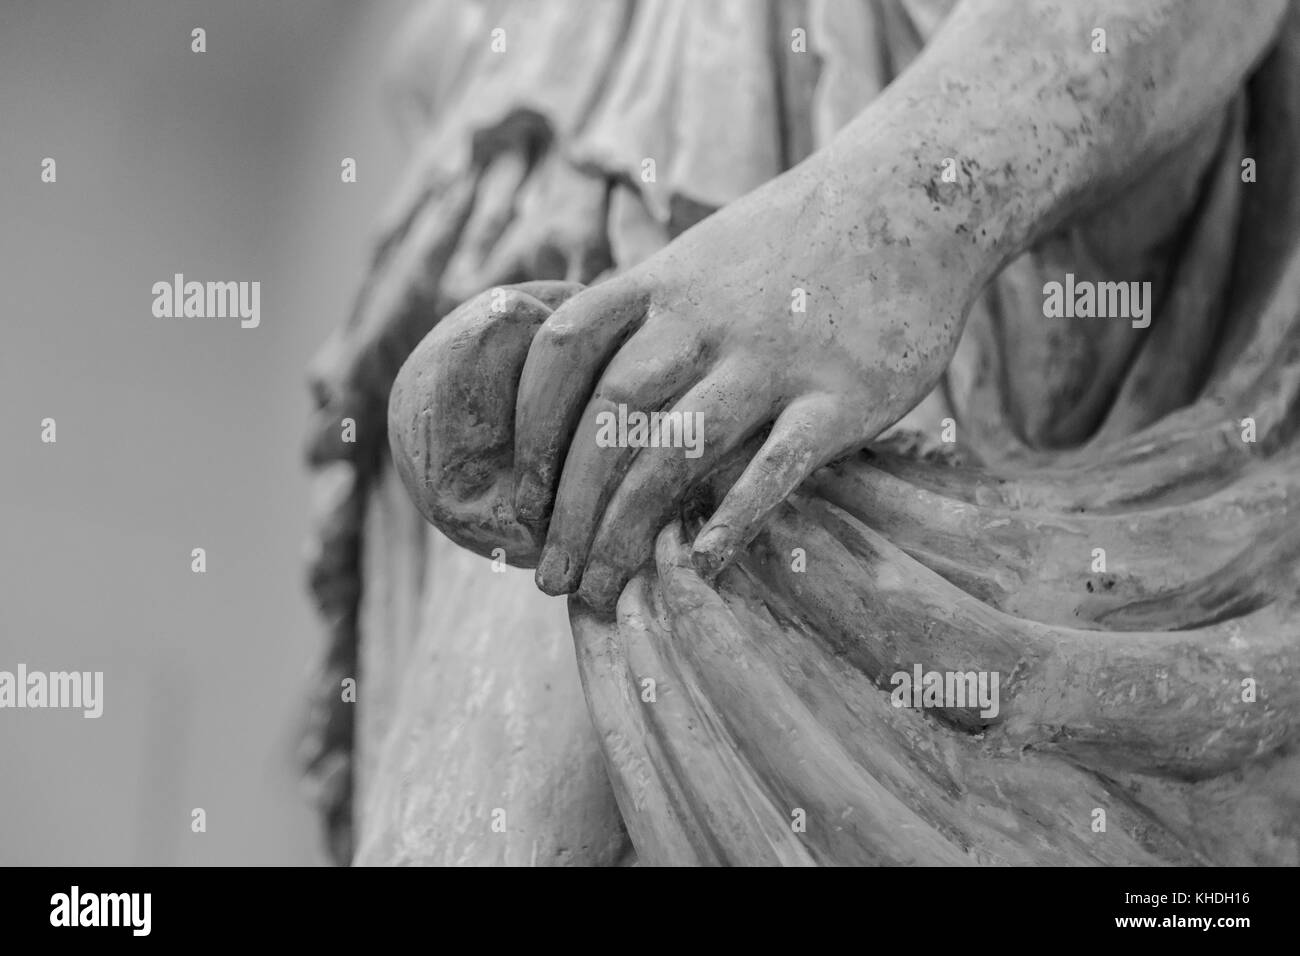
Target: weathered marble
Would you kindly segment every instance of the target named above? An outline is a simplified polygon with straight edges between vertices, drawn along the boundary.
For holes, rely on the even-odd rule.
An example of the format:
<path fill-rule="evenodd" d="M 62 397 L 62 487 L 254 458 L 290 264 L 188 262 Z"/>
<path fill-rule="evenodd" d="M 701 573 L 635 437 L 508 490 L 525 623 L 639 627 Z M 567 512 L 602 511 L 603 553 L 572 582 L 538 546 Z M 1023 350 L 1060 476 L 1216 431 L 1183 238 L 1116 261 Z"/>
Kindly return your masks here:
<path fill-rule="evenodd" d="M 646 863 L 1300 863 L 1300 608 L 1295 409 L 1300 392 L 1300 199 L 1291 173 L 1300 154 L 1300 4 L 1265 0 L 1223 25 L 1212 3 L 954 5 L 938 0 L 763 2 L 733 30 L 740 4 L 609 4 L 581 36 L 562 3 L 493 6 L 520 57 L 471 55 L 428 94 L 412 168 L 385 220 L 375 268 L 352 320 L 316 365 L 312 458 L 339 491 L 322 510 L 314 582 L 332 629 L 329 679 L 361 664 L 360 722 L 323 694 L 314 756 L 338 856 L 349 858 L 353 811 L 362 862 L 614 863 L 634 848 Z M 598 396 L 653 407 L 705 382 L 722 358 L 732 365 L 698 396 L 727 427 L 698 471 L 667 459 L 625 473 L 590 450 L 573 455 Z M 1068 271 L 1089 278 L 1151 281 L 1158 305 L 1152 324 L 1044 318 L 1042 285 Z M 890 676 L 920 663 L 927 669 L 1000 673 L 999 710 L 892 708 Z M 806 449 L 733 494 L 778 414 L 805 396 L 786 432 Z M 813 312 L 801 337 L 779 323 L 797 283 L 812 290 Z M 484 558 L 496 552 L 569 600 L 568 619 L 519 572 L 495 573 Z M 786 52 L 790 24 L 808 24 L 815 69 Z M 360 447 L 333 440 L 347 411 L 372 425 Z M 727 504 L 740 532 L 699 537 Z M 1088 50 L 1099 17 L 1109 29 L 1109 59 Z M 958 183 L 937 178 L 947 156 L 961 160 Z M 598 581 L 585 574 L 593 553 L 613 565 Z M 952 417 L 957 445 L 936 441 L 940 420 Z M 1242 182 L 1241 156 L 1257 160 L 1259 181 Z M 637 178 L 646 155 L 657 158 L 657 182 Z M 1254 419 L 1258 441 L 1241 441 L 1242 419 Z M 1107 570 L 1090 570 L 1095 547 L 1106 549 Z M 396 472 L 373 436 L 388 434 Z"/>

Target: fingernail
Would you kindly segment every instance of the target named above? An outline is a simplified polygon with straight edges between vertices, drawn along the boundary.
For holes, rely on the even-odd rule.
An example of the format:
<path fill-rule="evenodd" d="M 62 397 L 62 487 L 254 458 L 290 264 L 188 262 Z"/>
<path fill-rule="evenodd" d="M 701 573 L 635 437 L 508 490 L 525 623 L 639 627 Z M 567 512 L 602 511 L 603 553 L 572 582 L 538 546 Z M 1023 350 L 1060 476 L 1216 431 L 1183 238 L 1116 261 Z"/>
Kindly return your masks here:
<path fill-rule="evenodd" d="M 692 549 L 692 561 L 699 572 L 707 576 L 715 575 L 722 569 L 735 553 L 735 546 L 727 543 L 730 535 L 730 527 L 724 524 L 707 528 L 697 537 Z"/>
<path fill-rule="evenodd" d="M 579 593 L 579 597 L 591 606 L 602 609 L 612 607 L 616 602 L 621 593 L 621 588 L 615 571 L 606 564 L 589 565 L 584 575 Z"/>
<path fill-rule="evenodd" d="M 543 592 L 553 596 L 569 593 L 573 590 L 573 583 L 570 579 L 571 562 L 568 553 L 562 549 L 554 546 L 547 546 L 541 554 L 535 575 L 536 584 Z"/>
<path fill-rule="evenodd" d="M 542 508 L 541 504 L 544 490 L 538 477 L 532 473 L 527 473 L 521 477 L 517 489 L 514 505 L 516 517 L 520 522 L 529 525 L 534 525 L 540 520 Z"/>

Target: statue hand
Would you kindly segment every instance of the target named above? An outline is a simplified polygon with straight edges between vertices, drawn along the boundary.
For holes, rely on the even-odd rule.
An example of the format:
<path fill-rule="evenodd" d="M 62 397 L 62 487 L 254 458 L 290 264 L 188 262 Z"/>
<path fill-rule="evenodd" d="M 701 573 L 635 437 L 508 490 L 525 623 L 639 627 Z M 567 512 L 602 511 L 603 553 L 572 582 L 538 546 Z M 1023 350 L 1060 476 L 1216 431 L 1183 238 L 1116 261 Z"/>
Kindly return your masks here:
<path fill-rule="evenodd" d="M 612 605 L 633 573 L 652 555 L 655 536 L 693 488 L 736 454 L 752 456 L 694 542 L 693 559 L 705 573 L 717 573 L 753 538 L 770 512 L 816 468 L 864 444 L 919 402 L 939 378 L 954 350 L 971 289 L 946 275 L 941 256 L 893 235 L 885 214 L 851 224 L 821 181 L 799 169 L 712 216 L 633 271 L 574 296 L 540 326 L 524 364 L 515 408 L 514 513 L 546 538 L 537 573 L 538 586 L 552 595 L 573 592 L 598 608 Z M 672 412 L 667 425 L 654 443 L 653 413 Z"/>

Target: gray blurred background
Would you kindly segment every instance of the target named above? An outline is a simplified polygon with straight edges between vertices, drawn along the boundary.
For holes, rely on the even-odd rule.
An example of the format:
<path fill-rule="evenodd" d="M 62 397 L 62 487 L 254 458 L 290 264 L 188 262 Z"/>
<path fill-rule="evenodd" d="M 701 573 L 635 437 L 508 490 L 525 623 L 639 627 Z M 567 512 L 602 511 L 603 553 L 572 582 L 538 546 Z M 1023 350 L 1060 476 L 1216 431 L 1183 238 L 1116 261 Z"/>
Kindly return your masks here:
<path fill-rule="evenodd" d="M 309 669 L 320 639 L 303 587 L 302 546 L 307 530 L 306 475 L 300 460 L 307 408 L 304 373 L 308 357 L 344 315 L 362 275 L 376 213 L 399 166 L 399 144 L 380 92 L 383 59 L 408 3 L 401 0 L 3 0 L 0 7 L 0 438 L 0 669 L 104 671 L 104 715 L 96 721 L 66 710 L 0 710 L 0 864 L 291 864 L 323 862 L 314 819 L 299 791 L 293 754 Z M 179 271 L 194 280 L 261 281 L 261 327 L 241 330 L 237 319 L 161 319 L 153 317 L 151 285 Z M 340 183 L 340 160 L 356 157 L 359 182 Z M 57 445 L 41 444 L 40 421 L 57 419 Z M 194 547 L 207 549 L 207 574 L 190 572 Z M 41 183 L 41 160 L 56 159 L 58 183 Z M 194 27 L 207 30 L 207 53 L 189 50 Z M 207 833 L 191 833 L 191 810 L 206 810 Z"/>

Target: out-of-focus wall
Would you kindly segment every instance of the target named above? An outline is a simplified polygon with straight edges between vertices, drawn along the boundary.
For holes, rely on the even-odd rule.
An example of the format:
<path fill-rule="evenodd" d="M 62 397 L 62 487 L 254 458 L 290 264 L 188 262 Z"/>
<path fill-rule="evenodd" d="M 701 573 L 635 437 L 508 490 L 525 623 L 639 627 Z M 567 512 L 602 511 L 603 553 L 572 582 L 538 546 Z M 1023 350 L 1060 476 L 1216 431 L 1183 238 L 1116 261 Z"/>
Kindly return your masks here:
<path fill-rule="evenodd" d="M 0 864 L 319 863 L 315 822 L 298 792 L 293 754 L 309 664 L 319 632 L 305 597 L 301 553 L 307 527 L 306 479 L 300 460 L 307 404 L 303 373 L 309 355 L 343 316 L 362 273 L 375 215 L 400 164 L 396 136 L 380 102 L 381 62 L 408 3 L 398 0 L 5 0 L 0 18 L 0 669 L 104 671 L 104 714 L 96 721 L 73 711 L 0 709 Z M 193 280 L 261 281 L 261 326 L 243 330 L 236 319 L 155 319 L 151 286 L 178 272 Z M 340 183 L 341 158 L 358 160 L 359 183 Z M 57 160 L 57 183 L 41 183 L 42 158 Z M 206 548 L 207 573 L 191 572 L 191 549 Z M 41 420 L 56 419 L 57 443 L 41 443 Z M 191 810 L 205 809 L 207 833 L 191 832 Z M 207 52 L 190 51 L 194 27 L 206 29 Z"/>

